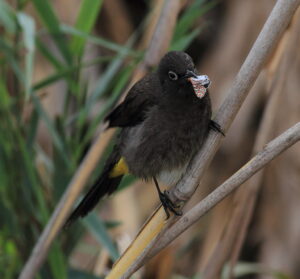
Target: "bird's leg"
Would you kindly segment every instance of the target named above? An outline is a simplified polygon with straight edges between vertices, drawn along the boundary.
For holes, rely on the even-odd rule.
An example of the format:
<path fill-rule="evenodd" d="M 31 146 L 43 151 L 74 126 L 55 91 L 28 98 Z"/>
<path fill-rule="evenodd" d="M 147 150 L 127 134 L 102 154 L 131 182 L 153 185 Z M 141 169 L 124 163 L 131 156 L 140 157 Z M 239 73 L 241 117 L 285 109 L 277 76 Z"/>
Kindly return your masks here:
<path fill-rule="evenodd" d="M 222 129 L 220 125 L 216 122 L 214 120 L 210 120 L 209 127 L 211 129 L 222 134 L 224 137 L 225 135 L 225 134 Z"/>
<path fill-rule="evenodd" d="M 175 205 L 168 196 L 168 191 L 165 190 L 164 192 L 161 191 L 158 183 L 156 178 L 154 176 L 153 178 L 159 197 L 161 202 L 163 206 L 168 219 L 170 216 L 170 215 L 169 211 L 173 212 L 175 215 L 180 216 L 182 215 L 182 212 L 179 210 L 178 209 L 180 206 Z"/>

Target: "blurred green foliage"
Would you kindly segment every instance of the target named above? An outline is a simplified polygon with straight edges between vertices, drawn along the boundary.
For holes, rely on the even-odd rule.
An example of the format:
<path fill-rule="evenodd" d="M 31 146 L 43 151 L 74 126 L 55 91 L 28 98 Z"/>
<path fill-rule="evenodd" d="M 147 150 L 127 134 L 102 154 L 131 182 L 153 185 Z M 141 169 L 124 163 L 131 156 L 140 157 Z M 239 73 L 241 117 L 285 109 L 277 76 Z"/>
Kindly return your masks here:
<path fill-rule="evenodd" d="M 104 116 L 115 103 L 127 84 L 136 65 L 143 58 L 143 53 L 133 48 L 136 39 L 147 25 L 143 22 L 124 46 L 91 34 L 103 3 L 103 0 L 82 0 L 75 26 L 69 26 L 60 21 L 50 0 L 16 0 L 14 8 L 9 1 L 0 0 L 0 24 L 1 28 L 0 49 L 0 176 L 0 278 L 5 279 L 15 278 L 22 268 L 40 234 L 86 151 L 96 131 Z M 61 279 L 68 278 L 95 278 L 89 274 L 69 268 L 68 260 L 71 252 L 80 239 L 84 226 L 107 250 L 114 261 L 118 256 L 118 252 L 107 231 L 110 226 L 98 218 L 94 213 L 82 222 L 74 225 L 71 231 L 62 233 L 52 247 L 47 259 L 37 278 Z M 179 18 L 171 49 L 184 50 L 199 33 L 200 29 L 194 29 L 195 20 L 210 8 L 211 4 L 207 5 L 201 0 L 196 0 Z M 59 81 L 63 81 L 65 85 L 62 89 L 61 96 L 63 96 L 62 113 L 53 119 L 44 108 L 41 99 L 47 87 Z M 33 84 L 33 75 L 38 56 L 51 66 L 53 73 Z M 85 61 L 83 55 L 87 42 L 110 51 L 111 56 L 99 56 L 90 61 Z M 38 127 L 43 122 L 53 151 L 51 157 L 43 148 L 37 138 Z M 103 70 L 95 84 L 91 85 L 84 75 L 86 68 L 99 64 Z M 42 26 L 37 28 L 36 20 L 24 10 L 30 3 Z M 98 103 L 102 103 L 95 116 L 91 119 L 90 112 Z M 126 178 L 120 188 L 124 188 L 132 183 L 133 177 Z M 95 174 L 99 173 L 103 162 L 100 162 L 99 167 Z"/>

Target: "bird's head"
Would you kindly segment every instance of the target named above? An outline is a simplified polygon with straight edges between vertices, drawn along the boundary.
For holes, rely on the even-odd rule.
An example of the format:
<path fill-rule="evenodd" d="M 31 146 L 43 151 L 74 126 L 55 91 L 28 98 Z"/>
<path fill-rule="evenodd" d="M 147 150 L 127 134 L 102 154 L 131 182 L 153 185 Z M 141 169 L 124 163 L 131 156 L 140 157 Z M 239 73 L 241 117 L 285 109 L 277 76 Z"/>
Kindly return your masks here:
<path fill-rule="evenodd" d="M 161 60 L 158 67 L 158 73 L 159 79 L 164 89 L 172 94 L 178 94 L 182 95 L 194 93 L 197 97 L 201 99 L 205 96 L 207 89 L 210 84 L 209 76 L 203 75 L 197 75 L 194 64 L 190 56 L 184 52 L 178 51 L 171 51 L 166 54 Z"/>

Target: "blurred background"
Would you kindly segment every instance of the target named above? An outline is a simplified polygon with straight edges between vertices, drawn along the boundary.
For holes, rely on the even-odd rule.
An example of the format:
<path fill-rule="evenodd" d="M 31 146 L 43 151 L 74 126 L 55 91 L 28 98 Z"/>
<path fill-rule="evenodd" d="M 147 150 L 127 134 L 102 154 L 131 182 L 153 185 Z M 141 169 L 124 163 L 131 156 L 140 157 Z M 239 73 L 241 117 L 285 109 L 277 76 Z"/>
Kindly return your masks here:
<path fill-rule="evenodd" d="M 152 36 L 161 16 L 165 0 L 71 0 L 0 0 L 0 249 L 0 278 L 9 279 L 17 277 L 59 200 L 97 133 L 104 117 L 115 104 L 131 83 L 154 66 L 146 67 L 142 73 L 137 74 L 150 45 L 166 38 Z M 300 146 L 296 144 L 214 209 L 137 273 L 133 278 L 282 278 L 300 278 Z M 300 120 L 300 65 L 299 54 L 300 32 L 300 16 L 298 11 L 265 66 L 222 144 L 205 177 L 187 208 L 195 204 L 237 170 L 269 141 Z M 214 111 L 219 107 L 234 78 L 276 1 L 272 0 L 255 1 L 251 0 L 182 0 L 174 12 L 177 17 L 175 26 L 168 27 L 169 41 L 166 50 L 184 50 L 193 58 L 200 73 L 208 75 L 213 82 L 210 90 Z M 147 218 L 159 203 L 154 186 L 129 176 L 123 182 L 118 192 L 100 203 L 96 210 L 86 218 L 60 233 L 37 277 L 42 279 L 87 278 L 100 278 L 108 272 L 113 263 L 129 244 Z M 112 148 L 113 140 L 103 142 L 106 151 L 88 183 L 87 188 L 100 172 L 106 156 Z"/>

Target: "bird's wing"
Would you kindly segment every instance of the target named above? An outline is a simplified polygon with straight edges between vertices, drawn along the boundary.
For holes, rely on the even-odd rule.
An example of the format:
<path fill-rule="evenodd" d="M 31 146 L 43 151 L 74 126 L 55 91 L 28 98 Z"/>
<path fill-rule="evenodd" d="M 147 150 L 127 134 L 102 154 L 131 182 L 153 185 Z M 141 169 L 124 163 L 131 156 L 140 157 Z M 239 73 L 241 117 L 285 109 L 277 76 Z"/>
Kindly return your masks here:
<path fill-rule="evenodd" d="M 109 127 L 127 127 L 134 126 L 142 122 L 146 117 L 146 112 L 153 106 L 157 103 L 157 95 L 160 90 L 160 84 L 156 75 L 154 74 L 149 74 L 135 84 L 130 90 L 124 101 L 120 104 L 110 113 L 106 116 L 105 121 L 108 121 Z"/>

